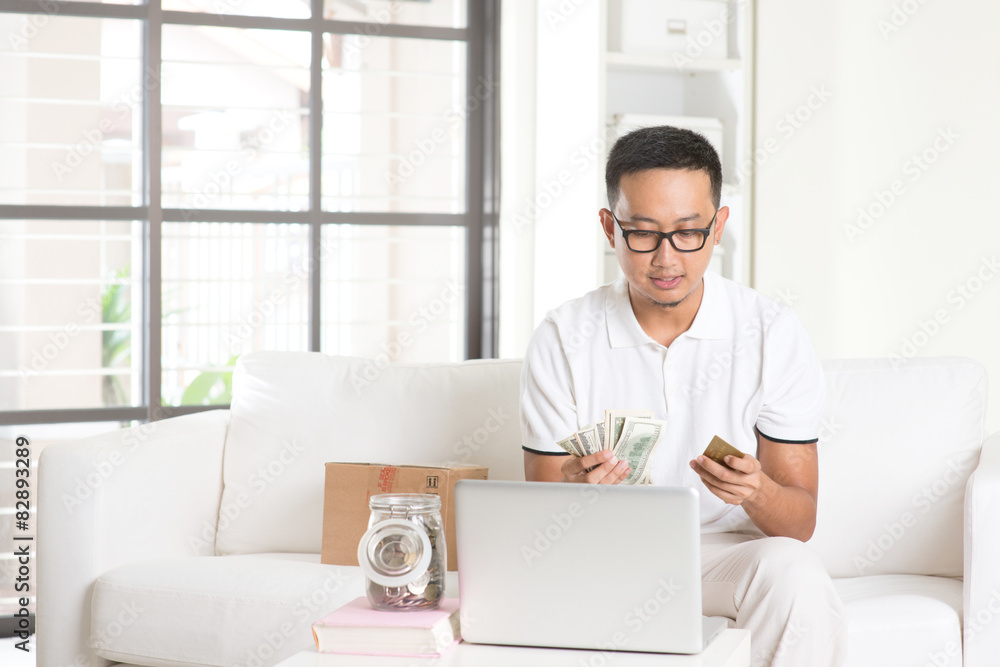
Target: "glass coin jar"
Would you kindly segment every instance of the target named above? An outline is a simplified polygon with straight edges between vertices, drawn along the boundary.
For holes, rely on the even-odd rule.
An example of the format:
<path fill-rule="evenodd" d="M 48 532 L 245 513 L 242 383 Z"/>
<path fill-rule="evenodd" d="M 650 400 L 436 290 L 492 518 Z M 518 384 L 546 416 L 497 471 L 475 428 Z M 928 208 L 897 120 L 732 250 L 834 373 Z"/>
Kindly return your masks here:
<path fill-rule="evenodd" d="M 370 513 L 368 529 L 358 545 L 358 561 L 366 577 L 366 593 L 372 608 L 379 610 L 412 610 L 437 608 L 444 593 L 445 575 L 447 556 L 439 496 L 427 494 L 381 494 L 372 496 L 369 501 Z"/>

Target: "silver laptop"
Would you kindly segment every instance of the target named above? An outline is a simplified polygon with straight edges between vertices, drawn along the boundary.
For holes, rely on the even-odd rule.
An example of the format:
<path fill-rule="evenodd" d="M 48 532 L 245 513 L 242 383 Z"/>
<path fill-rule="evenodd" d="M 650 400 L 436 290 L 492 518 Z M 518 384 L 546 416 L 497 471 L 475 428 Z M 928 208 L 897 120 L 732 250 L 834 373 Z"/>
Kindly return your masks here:
<path fill-rule="evenodd" d="M 726 619 L 702 617 L 701 607 L 700 533 L 697 492 L 689 488 L 463 480 L 455 485 L 456 535 L 462 637 L 472 643 L 689 654 L 701 652 L 726 626 Z"/>

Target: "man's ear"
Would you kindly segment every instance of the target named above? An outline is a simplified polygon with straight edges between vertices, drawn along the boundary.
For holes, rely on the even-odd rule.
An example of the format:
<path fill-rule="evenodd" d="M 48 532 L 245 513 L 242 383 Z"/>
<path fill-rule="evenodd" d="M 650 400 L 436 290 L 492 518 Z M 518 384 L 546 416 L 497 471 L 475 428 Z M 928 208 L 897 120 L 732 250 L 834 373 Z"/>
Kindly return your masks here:
<path fill-rule="evenodd" d="M 602 208 L 599 212 L 600 223 L 611 248 L 615 249 L 615 229 L 616 225 L 611 213 L 608 209 Z"/>
<path fill-rule="evenodd" d="M 715 226 L 713 233 L 713 241 L 714 245 L 719 245 L 723 237 L 723 233 L 724 227 L 729 216 L 730 210 L 727 205 L 718 209 Z"/>

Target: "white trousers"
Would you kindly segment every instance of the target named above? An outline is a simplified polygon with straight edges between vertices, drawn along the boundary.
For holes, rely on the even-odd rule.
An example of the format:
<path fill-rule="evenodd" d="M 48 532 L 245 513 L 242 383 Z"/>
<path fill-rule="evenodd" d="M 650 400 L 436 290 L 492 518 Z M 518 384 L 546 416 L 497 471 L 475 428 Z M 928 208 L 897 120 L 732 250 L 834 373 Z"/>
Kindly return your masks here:
<path fill-rule="evenodd" d="M 752 667 L 831 667 L 843 665 L 846 657 L 846 618 L 842 604 L 819 558 L 800 541 L 781 537 L 758 537 L 734 533 L 702 535 L 703 613 L 708 616 L 722 616 L 735 620 L 735 627 L 751 630 Z"/>

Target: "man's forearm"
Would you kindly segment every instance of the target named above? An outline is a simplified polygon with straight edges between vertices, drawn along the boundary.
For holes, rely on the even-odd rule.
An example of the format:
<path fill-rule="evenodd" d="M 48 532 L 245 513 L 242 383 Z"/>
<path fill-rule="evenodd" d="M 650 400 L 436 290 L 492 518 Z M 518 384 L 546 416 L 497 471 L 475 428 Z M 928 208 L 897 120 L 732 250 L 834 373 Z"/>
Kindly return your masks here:
<path fill-rule="evenodd" d="M 799 486 L 782 486 L 766 475 L 762 475 L 762 486 L 754 495 L 743 502 L 742 506 L 756 526 L 768 536 L 786 536 L 805 542 L 813 535 L 816 522 L 816 501 L 809 492 Z"/>
<path fill-rule="evenodd" d="M 526 481 L 547 481 L 556 482 L 562 479 L 561 465 L 565 462 L 566 456 L 555 456 L 541 455 L 524 451 L 524 461 L 525 477 Z"/>

